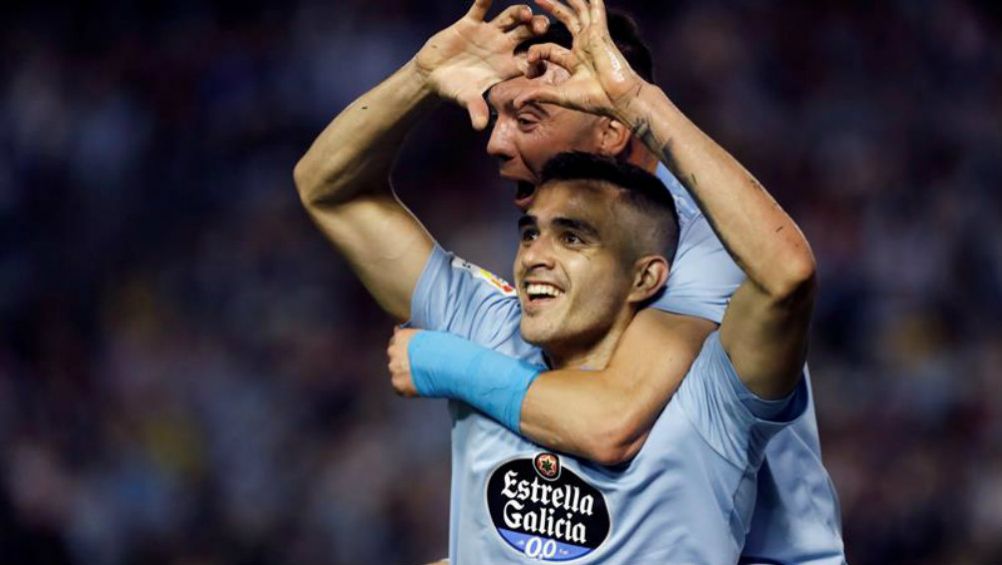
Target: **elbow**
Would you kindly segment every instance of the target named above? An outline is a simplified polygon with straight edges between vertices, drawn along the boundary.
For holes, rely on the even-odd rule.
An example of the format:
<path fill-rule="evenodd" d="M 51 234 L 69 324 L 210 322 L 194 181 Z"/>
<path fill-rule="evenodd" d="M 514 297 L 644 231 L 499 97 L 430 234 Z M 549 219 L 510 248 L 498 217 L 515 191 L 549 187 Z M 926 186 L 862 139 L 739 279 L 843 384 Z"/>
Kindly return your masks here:
<path fill-rule="evenodd" d="M 293 180 L 302 205 L 308 210 L 313 209 L 317 204 L 317 188 L 316 175 L 312 167 L 308 161 L 307 157 L 303 157 L 296 164 L 293 171 Z"/>
<path fill-rule="evenodd" d="M 591 449 L 588 458 L 598 464 L 604 466 L 615 466 L 627 463 L 633 459 L 639 452 L 643 444 L 642 440 L 629 441 L 605 442 L 596 445 Z"/>
<path fill-rule="evenodd" d="M 590 460 L 602 466 L 615 466 L 624 463 L 632 458 L 621 446 L 613 444 L 597 441 L 587 449 L 586 457 Z"/>
<path fill-rule="evenodd" d="M 295 166 L 293 172 L 293 179 L 301 204 L 311 216 L 316 217 L 321 215 L 346 201 L 347 184 L 341 180 L 345 175 L 333 174 L 326 170 L 320 170 L 306 155 Z"/>
<path fill-rule="evenodd" d="M 587 458 L 603 466 L 614 466 L 628 463 L 638 454 L 647 436 L 648 431 L 640 431 L 635 423 L 626 418 L 606 418 L 604 426 L 593 435 L 588 448 Z"/>
<path fill-rule="evenodd" d="M 791 300 L 812 299 L 816 291 L 817 285 L 817 267 L 815 259 L 809 247 L 806 247 L 798 253 L 793 254 L 780 262 L 780 267 L 774 271 L 774 277 L 768 289 L 770 294 L 779 302 L 786 302 Z"/>

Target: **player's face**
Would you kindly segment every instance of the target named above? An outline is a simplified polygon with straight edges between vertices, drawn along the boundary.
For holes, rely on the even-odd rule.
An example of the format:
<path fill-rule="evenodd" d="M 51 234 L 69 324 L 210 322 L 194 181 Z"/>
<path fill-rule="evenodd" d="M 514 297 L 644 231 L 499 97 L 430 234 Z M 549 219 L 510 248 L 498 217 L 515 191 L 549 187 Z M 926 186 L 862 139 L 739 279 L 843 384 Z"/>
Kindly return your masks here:
<path fill-rule="evenodd" d="M 615 225 L 616 193 L 609 188 L 572 181 L 560 181 L 546 184 L 540 189 L 520 222 L 520 243 L 514 264 L 514 274 L 522 307 L 521 332 L 527 341 L 550 350 L 578 351 L 595 343 L 606 335 L 615 322 L 628 314 L 627 298 L 631 290 L 632 270 L 625 233 Z"/>
<path fill-rule="evenodd" d="M 549 104 L 528 104 L 517 111 L 513 103 L 517 96 L 535 81 L 558 82 L 566 78 L 566 71 L 552 64 L 543 76 L 535 79 L 518 77 L 495 85 L 488 94 L 488 101 L 495 115 L 495 119 L 487 147 L 488 153 L 499 160 L 501 177 L 519 183 L 519 192 L 516 197 L 516 203 L 523 211 L 528 205 L 543 165 L 552 157 L 559 153 L 570 151 L 598 152 L 600 137 L 597 125 L 599 117 Z"/>

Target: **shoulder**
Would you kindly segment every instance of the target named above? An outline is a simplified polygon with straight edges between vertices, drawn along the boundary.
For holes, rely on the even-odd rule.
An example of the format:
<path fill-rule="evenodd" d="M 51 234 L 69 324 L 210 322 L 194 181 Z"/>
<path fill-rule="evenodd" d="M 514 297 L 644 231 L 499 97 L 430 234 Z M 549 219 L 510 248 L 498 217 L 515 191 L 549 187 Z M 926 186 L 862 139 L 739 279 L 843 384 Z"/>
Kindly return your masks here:
<path fill-rule="evenodd" d="M 493 273 L 436 246 L 428 261 L 415 289 L 411 302 L 412 306 L 410 325 L 425 329 L 444 331 L 475 341 L 479 344 L 491 347 L 509 340 L 517 335 L 521 311 L 515 288 Z"/>

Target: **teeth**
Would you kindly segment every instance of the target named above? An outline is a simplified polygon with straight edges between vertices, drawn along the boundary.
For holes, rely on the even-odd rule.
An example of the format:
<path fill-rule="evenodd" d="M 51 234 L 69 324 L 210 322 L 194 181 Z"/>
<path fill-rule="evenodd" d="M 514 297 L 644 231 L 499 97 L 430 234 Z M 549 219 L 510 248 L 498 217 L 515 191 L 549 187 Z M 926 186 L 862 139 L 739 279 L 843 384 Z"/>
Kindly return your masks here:
<path fill-rule="evenodd" d="M 557 297 L 563 294 L 564 292 L 551 285 L 538 283 L 531 283 L 526 286 L 526 292 L 530 297 L 537 296 L 544 296 Z"/>

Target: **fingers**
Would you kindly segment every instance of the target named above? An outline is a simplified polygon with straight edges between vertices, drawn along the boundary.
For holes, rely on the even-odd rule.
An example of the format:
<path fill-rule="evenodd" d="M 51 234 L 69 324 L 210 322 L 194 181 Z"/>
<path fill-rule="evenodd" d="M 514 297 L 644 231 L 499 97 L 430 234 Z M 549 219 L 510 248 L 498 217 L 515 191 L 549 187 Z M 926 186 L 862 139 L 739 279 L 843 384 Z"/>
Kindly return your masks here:
<path fill-rule="evenodd" d="M 534 34 L 539 35 L 546 33 L 549 28 L 550 22 L 549 18 L 543 15 L 535 15 L 532 19 L 530 26 Z"/>
<path fill-rule="evenodd" d="M 583 29 L 591 24 L 591 14 L 589 4 L 584 0 L 568 0 L 571 5 L 574 9 L 578 20 Z"/>
<path fill-rule="evenodd" d="M 550 23 L 549 19 L 542 15 L 538 15 L 533 17 L 527 22 L 519 25 L 506 33 L 514 45 L 518 45 L 524 41 L 543 34 L 547 31 Z"/>
<path fill-rule="evenodd" d="M 539 7 L 553 15 L 556 19 L 562 23 L 574 34 L 578 33 L 581 29 L 581 24 L 575 13 L 566 5 L 556 0 L 534 0 Z"/>
<path fill-rule="evenodd" d="M 553 86 L 539 86 L 535 87 L 531 87 L 523 91 L 513 102 L 514 108 L 519 109 L 530 103 L 547 103 L 561 105 L 564 99 L 560 89 Z"/>
<path fill-rule="evenodd" d="M 505 34 L 509 41 L 512 49 L 519 44 L 540 34 L 542 34 L 533 27 L 535 22 L 531 21 L 527 24 L 520 25 Z M 545 34 L 545 29 L 541 32 Z"/>
<path fill-rule="evenodd" d="M 579 59 L 572 51 L 558 45 L 551 43 L 532 45 L 527 54 L 527 62 L 531 71 L 535 67 L 539 67 L 542 62 L 547 61 L 555 64 L 571 72 L 572 72 L 579 63 Z"/>
<path fill-rule="evenodd" d="M 484 21 L 485 17 L 491 6 L 493 0 L 474 0 L 474 2 L 467 14 L 467 17 L 471 18 L 477 21 Z"/>
<path fill-rule="evenodd" d="M 509 31 L 523 24 L 529 23 L 533 19 L 533 15 L 529 6 L 522 4 L 510 6 L 497 16 L 491 23 L 503 31 Z"/>
<path fill-rule="evenodd" d="M 527 59 L 520 62 L 520 72 L 529 79 L 535 79 L 545 75 L 547 69 L 546 62 L 541 60 L 535 63 L 529 63 Z"/>
<path fill-rule="evenodd" d="M 604 0 L 590 0 L 591 16 L 591 21 L 596 24 L 600 25 L 604 28 L 607 28 L 607 15 Z"/>
<path fill-rule="evenodd" d="M 463 105 L 467 108 L 471 120 L 471 124 L 474 130 L 479 131 L 483 130 L 487 125 L 489 121 L 489 109 L 486 102 L 482 96 L 471 96 L 461 101 Z"/>

